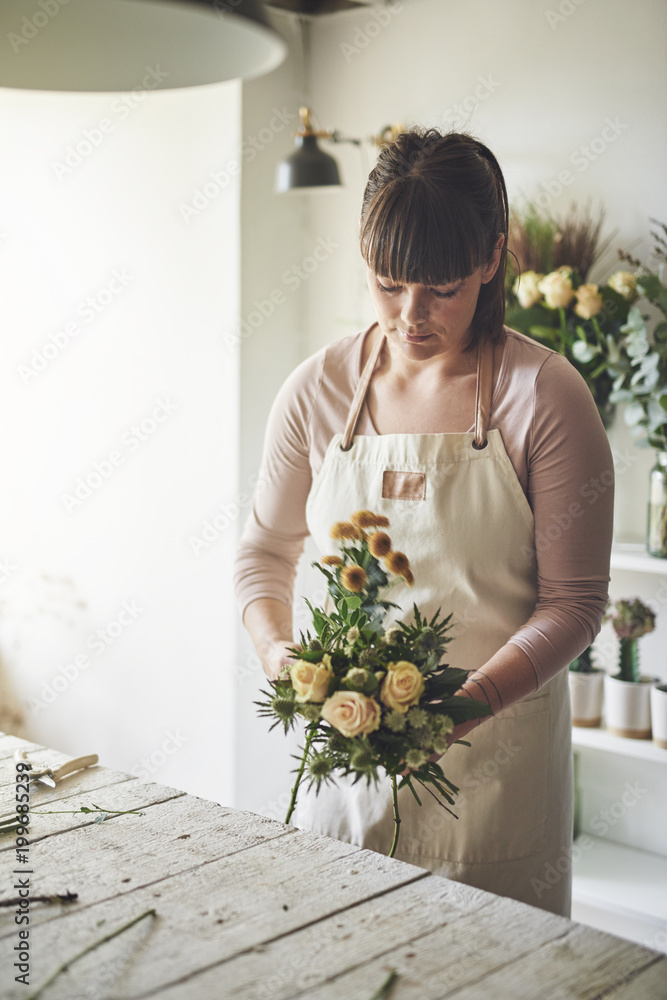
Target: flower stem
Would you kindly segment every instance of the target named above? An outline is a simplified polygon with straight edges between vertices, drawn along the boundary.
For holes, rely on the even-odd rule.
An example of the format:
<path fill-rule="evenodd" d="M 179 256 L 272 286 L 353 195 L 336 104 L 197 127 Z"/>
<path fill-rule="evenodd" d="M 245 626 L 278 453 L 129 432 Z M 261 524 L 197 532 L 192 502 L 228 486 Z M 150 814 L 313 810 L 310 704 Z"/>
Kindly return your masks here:
<path fill-rule="evenodd" d="M 401 822 L 398 807 L 397 784 L 396 775 L 392 774 L 391 778 L 392 786 L 392 796 L 394 823 L 394 832 L 393 841 L 389 852 L 388 857 L 394 857 L 398 843 L 400 827 Z"/>
<path fill-rule="evenodd" d="M 142 920 L 149 916 L 156 917 L 156 910 L 151 908 L 115 930 L 95 941 L 61 964 L 54 971 L 26 1000 L 33 1000 L 42 994 L 47 987 L 62 973 L 68 970 L 73 963 L 95 949 L 126 931 Z"/>
<path fill-rule="evenodd" d="M 398 976 L 397 971 L 392 969 L 389 973 L 384 981 L 378 989 L 369 1000 L 383 1000 L 386 996 L 391 986 Z"/>
<path fill-rule="evenodd" d="M 298 790 L 302 779 L 311 745 L 318 726 L 314 725 L 308 728 L 305 746 L 303 754 L 295 782 L 292 789 L 287 814 L 284 821 L 285 824 L 289 824 L 294 810 L 296 806 Z"/>

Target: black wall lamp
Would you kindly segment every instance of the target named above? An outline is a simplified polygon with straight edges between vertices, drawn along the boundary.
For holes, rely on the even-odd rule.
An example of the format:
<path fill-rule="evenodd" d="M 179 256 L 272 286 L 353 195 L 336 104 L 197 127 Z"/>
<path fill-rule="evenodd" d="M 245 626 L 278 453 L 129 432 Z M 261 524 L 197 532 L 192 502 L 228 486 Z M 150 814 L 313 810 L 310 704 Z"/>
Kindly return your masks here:
<path fill-rule="evenodd" d="M 315 188 L 340 187 L 342 183 L 338 164 L 334 158 L 319 147 L 317 139 L 323 139 L 338 143 L 349 143 L 360 147 L 363 140 L 345 136 L 337 129 L 317 130 L 312 127 L 311 110 L 303 106 L 299 111 L 301 122 L 299 130 L 295 133 L 296 149 L 291 155 L 278 164 L 276 176 L 276 191 L 280 193 L 297 190 L 302 191 Z M 369 141 L 377 146 L 381 146 L 393 141 L 405 128 L 401 125 L 388 125 L 377 136 L 373 136 Z"/>

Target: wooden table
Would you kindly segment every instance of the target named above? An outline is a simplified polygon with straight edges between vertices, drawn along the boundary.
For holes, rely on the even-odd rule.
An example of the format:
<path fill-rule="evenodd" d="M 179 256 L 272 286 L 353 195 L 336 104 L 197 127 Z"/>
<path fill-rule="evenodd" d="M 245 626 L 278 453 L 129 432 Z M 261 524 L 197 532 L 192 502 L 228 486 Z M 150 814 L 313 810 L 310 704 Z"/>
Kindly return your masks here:
<path fill-rule="evenodd" d="M 443 879 L 411 865 L 304 831 L 96 766 L 62 779 L 54 789 L 32 785 L 29 864 L 18 863 L 14 831 L 0 835 L 0 901 L 16 896 L 15 882 L 29 878 L 31 896 L 78 893 L 77 901 L 65 904 L 30 902 L 30 987 L 14 981 L 19 928 L 14 921 L 16 905 L 0 908 L 0 998 L 27 998 L 59 965 L 149 910 L 155 912 L 78 959 L 40 994 L 47 1000 L 95 1000 L 157 997 L 161 1000 L 278 1000 L 305 996 L 311 1000 L 370 1000 L 392 970 L 398 973 L 386 996 L 391 1000 L 428 1000 L 452 995 L 457 1000 L 533 1000 L 540 998 L 655 1000 L 667 997 L 667 956 L 525 905 Z M 14 749 L 24 746 L 33 760 L 61 763 L 65 755 L 0 734 L 1 814 L 11 811 L 14 793 Z M 102 820 L 78 810 L 95 805 L 107 810 L 143 810 L 143 815 L 115 815 Z"/>

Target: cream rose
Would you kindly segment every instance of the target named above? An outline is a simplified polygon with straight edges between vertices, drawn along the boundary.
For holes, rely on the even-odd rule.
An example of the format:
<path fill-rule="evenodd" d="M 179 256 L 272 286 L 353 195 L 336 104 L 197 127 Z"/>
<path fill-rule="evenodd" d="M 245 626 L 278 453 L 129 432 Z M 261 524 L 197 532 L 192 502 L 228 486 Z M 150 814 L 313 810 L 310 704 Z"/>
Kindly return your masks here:
<path fill-rule="evenodd" d="M 574 294 L 572 285 L 570 268 L 560 268 L 560 269 L 547 275 L 539 282 L 538 287 L 544 296 L 547 305 L 552 308 L 565 307 L 569 304 Z"/>
<path fill-rule="evenodd" d="M 381 711 L 380 706 L 374 699 L 355 691 L 337 691 L 325 701 L 321 711 L 321 717 L 346 737 L 354 737 L 358 735 L 371 733 L 379 728 L 381 719 Z"/>
<path fill-rule="evenodd" d="M 637 280 L 635 275 L 627 271 L 621 270 L 614 273 L 608 280 L 607 285 L 630 302 L 634 301 L 638 297 L 637 288 Z"/>
<path fill-rule="evenodd" d="M 324 654 L 323 662 L 313 664 L 303 660 L 296 660 L 289 668 L 292 685 L 296 693 L 296 701 L 300 703 L 309 702 L 320 703 L 326 698 L 332 673 L 329 654 Z"/>
<path fill-rule="evenodd" d="M 596 315 L 602 310 L 603 304 L 602 298 L 599 293 L 598 284 L 582 284 L 575 292 L 577 303 L 574 310 L 577 315 L 586 320 L 591 318 Z"/>
<path fill-rule="evenodd" d="M 381 701 L 394 711 L 404 713 L 412 706 L 418 703 L 424 688 L 424 677 L 415 665 L 407 661 L 399 661 L 388 664 L 387 673 L 381 687 Z"/>
<path fill-rule="evenodd" d="M 538 303 L 542 295 L 538 285 L 544 276 L 531 270 L 523 273 L 516 280 L 513 286 L 513 290 L 522 308 L 529 308 Z"/>

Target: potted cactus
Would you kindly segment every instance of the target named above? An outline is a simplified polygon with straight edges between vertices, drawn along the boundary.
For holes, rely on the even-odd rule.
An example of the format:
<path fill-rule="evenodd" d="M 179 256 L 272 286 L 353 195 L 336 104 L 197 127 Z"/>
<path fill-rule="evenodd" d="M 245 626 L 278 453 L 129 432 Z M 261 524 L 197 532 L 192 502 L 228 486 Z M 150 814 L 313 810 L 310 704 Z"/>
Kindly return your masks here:
<path fill-rule="evenodd" d="M 641 675 L 639 663 L 639 638 L 655 629 L 655 613 L 638 598 L 619 600 L 613 603 L 613 610 L 607 615 L 619 639 L 619 673 L 605 676 L 605 694 L 607 727 L 610 732 L 629 738 L 651 739 L 650 695 L 652 678 Z"/>
<path fill-rule="evenodd" d="M 571 703 L 573 725 L 580 727 L 599 727 L 601 723 L 601 714 L 603 694 L 603 685 L 604 673 L 593 665 L 591 657 L 592 647 L 588 646 L 570 665 L 568 677 Z"/>

